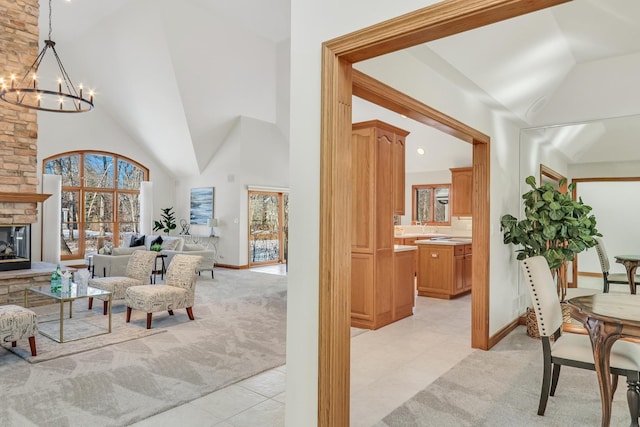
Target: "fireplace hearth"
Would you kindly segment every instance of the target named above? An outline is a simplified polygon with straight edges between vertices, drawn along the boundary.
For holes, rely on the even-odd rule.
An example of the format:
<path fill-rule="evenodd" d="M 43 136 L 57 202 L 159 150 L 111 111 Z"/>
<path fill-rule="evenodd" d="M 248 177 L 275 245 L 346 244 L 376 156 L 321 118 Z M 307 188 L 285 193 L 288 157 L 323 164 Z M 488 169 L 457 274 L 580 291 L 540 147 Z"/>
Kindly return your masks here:
<path fill-rule="evenodd" d="M 10 225 L 0 225 L 0 271 L 16 270 L 27 269 L 31 269 L 31 239 L 30 234 L 31 224 L 12 224 Z"/>

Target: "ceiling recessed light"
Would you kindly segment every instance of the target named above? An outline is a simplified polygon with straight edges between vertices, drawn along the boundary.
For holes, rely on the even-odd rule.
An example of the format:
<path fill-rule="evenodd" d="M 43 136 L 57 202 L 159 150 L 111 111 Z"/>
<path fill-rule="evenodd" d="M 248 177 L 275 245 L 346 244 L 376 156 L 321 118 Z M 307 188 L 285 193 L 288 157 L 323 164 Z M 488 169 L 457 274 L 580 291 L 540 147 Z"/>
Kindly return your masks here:
<path fill-rule="evenodd" d="M 399 114 L 401 115 L 399 116 L 405 119 L 407 118 L 407 116 L 403 114 Z"/>
<path fill-rule="evenodd" d="M 419 155 L 423 155 L 425 154 L 425 150 L 423 148 L 419 148 L 418 147 L 417 152 Z"/>

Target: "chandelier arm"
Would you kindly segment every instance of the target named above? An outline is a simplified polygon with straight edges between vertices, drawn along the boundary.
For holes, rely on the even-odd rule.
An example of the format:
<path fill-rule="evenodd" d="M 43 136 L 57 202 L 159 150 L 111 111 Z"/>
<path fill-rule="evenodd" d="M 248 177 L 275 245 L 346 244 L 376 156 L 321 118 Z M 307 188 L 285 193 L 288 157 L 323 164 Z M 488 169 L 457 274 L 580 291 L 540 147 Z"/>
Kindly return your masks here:
<path fill-rule="evenodd" d="M 66 71 L 60 59 L 54 46 L 51 47 L 57 63 L 62 74 L 62 78 L 69 93 L 73 95 L 78 96 L 78 94 L 72 82 L 70 77 Z"/>

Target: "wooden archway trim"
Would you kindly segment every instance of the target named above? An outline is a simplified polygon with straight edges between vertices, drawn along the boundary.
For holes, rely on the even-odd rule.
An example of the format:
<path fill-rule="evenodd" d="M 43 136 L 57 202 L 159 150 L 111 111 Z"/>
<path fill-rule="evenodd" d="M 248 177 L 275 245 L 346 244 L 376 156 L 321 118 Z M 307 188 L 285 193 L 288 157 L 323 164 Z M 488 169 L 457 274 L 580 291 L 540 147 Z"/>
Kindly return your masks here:
<path fill-rule="evenodd" d="M 318 426 L 349 426 L 350 302 L 350 244 L 344 237 L 350 235 L 350 220 L 349 167 L 350 154 L 348 143 L 351 129 L 352 63 L 364 60 L 563 3 L 569 0 L 448 0 L 326 42 L 322 45 L 321 118 L 319 306 Z M 473 238 L 473 252 L 489 254 L 489 144 L 470 138 L 473 143 L 474 191 L 473 212 L 474 217 Z M 487 349 L 489 344 L 489 321 L 488 312 L 489 290 L 489 257 L 475 256 L 473 261 L 472 326 L 472 346 Z"/>

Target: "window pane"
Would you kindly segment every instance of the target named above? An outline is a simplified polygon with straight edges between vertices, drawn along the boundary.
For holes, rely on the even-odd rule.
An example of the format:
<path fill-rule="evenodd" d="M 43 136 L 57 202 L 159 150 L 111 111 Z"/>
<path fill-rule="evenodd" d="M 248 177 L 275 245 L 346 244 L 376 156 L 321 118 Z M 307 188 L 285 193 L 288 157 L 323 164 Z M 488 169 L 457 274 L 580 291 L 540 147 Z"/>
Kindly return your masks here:
<path fill-rule="evenodd" d="M 432 188 L 421 188 L 416 190 L 416 221 L 421 222 L 426 222 L 431 221 L 431 198 Z"/>
<path fill-rule="evenodd" d="M 75 191 L 63 191 L 61 195 L 61 234 L 62 238 L 61 247 L 61 255 L 70 255 L 78 253 L 78 241 L 79 237 L 78 232 L 79 210 L 79 192 Z"/>
<path fill-rule="evenodd" d="M 84 169 L 85 187 L 102 188 L 113 188 L 114 184 L 114 160 L 112 156 L 96 154 L 85 154 Z"/>
<path fill-rule="evenodd" d="M 133 164 L 124 160 L 118 159 L 118 189 L 124 189 L 139 190 L 140 186 L 140 182 L 145 180 L 145 175 L 144 171 Z"/>
<path fill-rule="evenodd" d="M 280 257 L 279 222 L 279 197 L 276 195 L 258 194 L 251 194 L 249 204 L 250 226 L 250 262 L 255 262 L 278 261 Z"/>
<path fill-rule="evenodd" d="M 113 194 L 104 192 L 85 192 L 85 222 L 111 222 L 113 219 Z"/>
<path fill-rule="evenodd" d="M 129 222 L 137 222 L 139 218 L 139 194 L 123 193 L 118 193 L 118 219 L 120 223 Z"/>
<path fill-rule="evenodd" d="M 62 175 L 62 186 L 71 186 L 78 187 L 80 184 L 80 173 L 79 168 L 80 156 L 77 154 L 73 155 L 60 157 L 46 162 L 45 167 L 45 174 Z"/>
<path fill-rule="evenodd" d="M 113 223 L 109 222 L 95 222 L 93 223 L 86 223 L 86 237 L 85 241 L 87 251 L 90 251 L 89 247 L 93 250 L 98 250 L 103 247 L 113 247 Z"/>
<path fill-rule="evenodd" d="M 434 222 L 447 222 L 449 219 L 449 188 L 436 188 L 435 193 Z"/>

